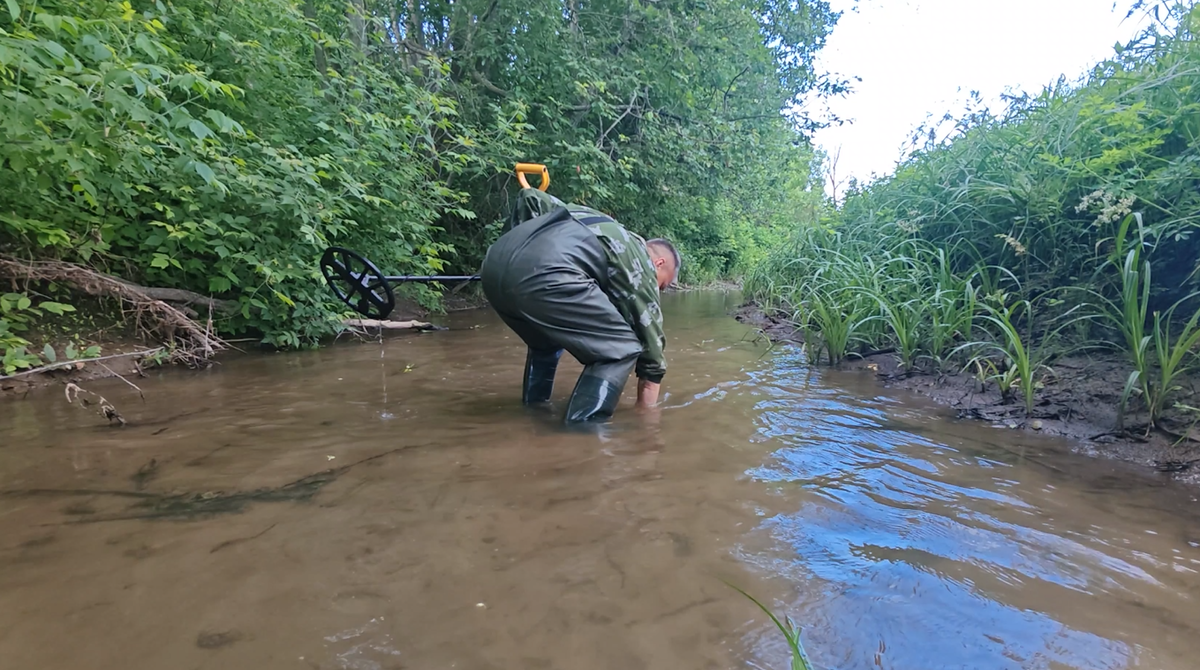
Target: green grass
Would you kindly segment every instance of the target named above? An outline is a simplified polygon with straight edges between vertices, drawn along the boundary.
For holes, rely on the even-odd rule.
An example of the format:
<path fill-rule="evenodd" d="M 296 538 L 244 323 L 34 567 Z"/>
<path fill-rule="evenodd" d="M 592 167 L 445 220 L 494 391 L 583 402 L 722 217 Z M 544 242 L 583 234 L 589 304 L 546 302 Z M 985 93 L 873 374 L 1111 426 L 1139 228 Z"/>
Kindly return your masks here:
<path fill-rule="evenodd" d="M 828 365 L 854 353 L 894 349 L 900 366 L 909 372 L 967 369 L 1023 404 L 1027 415 L 1036 406 L 1040 377 L 1056 353 L 1107 350 L 1126 355 L 1130 367 L 1121 394 L 1121 421 L 1140 403 L 1154 428 L 1179 399 L 1181 380 L 1196 369 L 1200 337 L 1200 189 L 1200 99 L 1200 3 L 1151 2 L 1159 20 L 1080 79 L 1012 99 L 1000 113 L 970 105 L 951 127 L 932 128 L 891 176 L 849 190 L 843 202 L 802 227 L 753 268 L 743 285 L 749 297 L 792 313 L 811 350 L 821 349 Z"/>
<path fill-rule="evenodd" d="M 802 630 L 790 617 L 785 617 L 786 624 L 780 621 L 772 611 L 744 590 L 727 582 L 725 583 L 748 599 L 764 612 L 783 635 L 788 645 L 791 655 L 790 670 L 814 670 L 815 666 L 810 661 L 800 639 Z"/>

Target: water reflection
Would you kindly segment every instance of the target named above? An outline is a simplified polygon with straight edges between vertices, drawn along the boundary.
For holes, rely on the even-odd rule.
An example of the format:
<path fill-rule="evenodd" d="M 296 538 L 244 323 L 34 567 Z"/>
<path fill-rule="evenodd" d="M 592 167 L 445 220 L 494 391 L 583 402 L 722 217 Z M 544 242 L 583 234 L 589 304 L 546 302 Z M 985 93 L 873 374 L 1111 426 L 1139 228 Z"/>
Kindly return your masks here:
<path fill-rule="evenodd" d="M 818 382 L 783 355 L 774 366 L 755 372 L 753 384 L 768 397 L 757 404 L 759 433 L 778 446 L 764 464 L 748 472 L 795 508 L 766 518 L 760 527 L 789 552 L 739 553 L 741 559 L 809 586 L 790 606 L 809 627 L 814 656 L 833 667 L 958 668 L 1059 668 L 1187 667 L 1187 656 L 1155 652 L 1164 636 L 1189 649 L 1200 631 L 1200 604 L 1194 601 L 1197 554 L 1157 538 L 1148 527 L 1140 538 L 1124 521 L 1090 514 L 1091 496 L 1056 486 L 1051 475 L 1064 469 L 1012 464 L 1010 451 L 977 444 L 962 450 L 897 426 L 898 409 L 888 403 L 864 401 Z M 1185 519 L 1160 518 L 1171 527 L 1195 519 L 1195 508 L 1182 510 Z M 1155 546 L 1143 552 L 1131 549 L 1149 536 Z M 1071 462 L 1086 472 L 1104 465 Z M 1155 488 L 1145 485 L 1138 493 L 1153 497 Z M 1173 578 L 1169 584 L 1160 579 L 1165 569 Z"/>

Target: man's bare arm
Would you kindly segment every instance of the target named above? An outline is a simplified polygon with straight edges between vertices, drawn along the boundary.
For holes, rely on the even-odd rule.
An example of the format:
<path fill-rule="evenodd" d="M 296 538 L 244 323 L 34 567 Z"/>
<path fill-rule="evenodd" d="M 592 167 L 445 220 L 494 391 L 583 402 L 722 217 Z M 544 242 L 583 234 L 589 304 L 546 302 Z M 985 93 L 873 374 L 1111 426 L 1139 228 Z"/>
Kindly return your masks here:
<path fill-rule="evenodd" d="M 660 387 L 660 384 L 644 379 L 638 379 L 638 394 L 637 405 L 640 407 L 652 407 L 657 405 Z"/>

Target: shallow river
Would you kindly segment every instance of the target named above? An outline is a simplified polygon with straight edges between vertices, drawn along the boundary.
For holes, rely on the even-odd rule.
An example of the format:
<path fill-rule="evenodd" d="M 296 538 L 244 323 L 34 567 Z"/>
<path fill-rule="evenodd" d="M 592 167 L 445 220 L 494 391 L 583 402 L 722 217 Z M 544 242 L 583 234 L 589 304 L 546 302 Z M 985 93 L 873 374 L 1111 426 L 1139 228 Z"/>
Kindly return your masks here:
<path fill-rule="evenodd" d="M 802 625 L 809 656 L 821 668 L 1140 668 L 1192 670 L 1200 666 L 1200 514 L 1195 493 L 1122 466 L 1074 456 L 1060 443 L 955 420 L 913 397 L 885 394 L 865 375 L 806 370 L 796 351 L 753 343 L 753 332 L 729 318 L 735 295 L 690 292 L 666 298 L 670 366 L 662 412 L 643 416 L 627 405 L 604 431 L 563 433 L 553 413 L 519 407 L 523 346 L 487 311 L 461 313 L 444 320 L 453 330 L 295 353 L 241 357 L 202 373 L 167 371 L 140 381 L 146 402 L 117 379 L 88 384 L 115 403 L 131 423 L 111 429 L 52 390 L 0 405 L 0 669 L 177 670 L 196 668 L 683 670 L 788 667 L 784 640 L 759 610 L 725 583 L 736 584 Z M 555 393 L 560 411 L 580 366 L 564 356 Z"/>

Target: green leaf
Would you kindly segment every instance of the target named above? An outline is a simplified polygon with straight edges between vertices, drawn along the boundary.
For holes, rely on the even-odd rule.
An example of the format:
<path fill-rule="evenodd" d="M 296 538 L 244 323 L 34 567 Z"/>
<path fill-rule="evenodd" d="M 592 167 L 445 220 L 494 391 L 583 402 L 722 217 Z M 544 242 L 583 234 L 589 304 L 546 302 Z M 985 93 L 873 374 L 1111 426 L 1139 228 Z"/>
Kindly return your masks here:
<path fill-rule="evenodd" d="M 16 1 L 17 0 L 6 0 L 7 5 L 11 18 L 14 23 L 19 20 L 20 16 L 20 9 Z"/>
<path fill-rule="evenodd" d="M 149 265 L 153 268 L 166 268 L 170 266 L 170 259 L 166 256 L 160 253 L 156 253 Z"/>
<path fill-rule="evenodd" d="M 74 344 L 75 343 L 69 343 L 65 346 L 64 353 L 65 357 L 69 360 L 74 360 L 78 358 L 78 352 Z"/>
<path fill-rule="evenodd" d="M 214 109 L 210 109 L 206 111 L 205 115 L 216 124 L 221 133 L 230 133 L 240 129 L 240 126 L 231 118 L 219 110 Z"/>
<path fill-rule="evenodd" d="M 45 359 L 51 363 L 57 362 L 57 357 L 56 353 L 54 349 L 50 344 L 46 344 L 43 349 L 42 355 Z"/>
<path fill-rule="evenodd" d="M 202 121 L 195 119 L 188 123 L 188 127 L 197 138 L 202 140 L 212 136 L 211 130 Z"/>
<path fill-rule="evenodd" d="M 193 163 L 196 173 L 203 178 L 207 184 L 212 185 L 216 180 L 216 176 L 213 170 L 206 164 L 198 161 Z"/>
<path fill-rule="evenodd" d="M 43 13 L 36 14 L 36 19 L 54 33 L 58 33 L 62 24 L 62 17 Z"/>
<path fill-rule="evenodd" d="M 101 347 L 97 345 L 92 345 L 87 348 L 83 353 L 83 358 L 94 358 L 98 356 L 101 352 Z"/>
<path fill-rule="evenodd" d="M 149 36 L 144 33 L 139 33 L 135 39 L 136 46 L 148 56 L 152 60 L 157 60 L 159 54 L 158 50 Z"/>
<path fill-rule="evenodd" d="M 74 312 L 75 310 L 73 305 L 47 301 L 40 304 L 39 308 L 57 315 L 61 315 L 67 312 Z"/>

